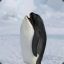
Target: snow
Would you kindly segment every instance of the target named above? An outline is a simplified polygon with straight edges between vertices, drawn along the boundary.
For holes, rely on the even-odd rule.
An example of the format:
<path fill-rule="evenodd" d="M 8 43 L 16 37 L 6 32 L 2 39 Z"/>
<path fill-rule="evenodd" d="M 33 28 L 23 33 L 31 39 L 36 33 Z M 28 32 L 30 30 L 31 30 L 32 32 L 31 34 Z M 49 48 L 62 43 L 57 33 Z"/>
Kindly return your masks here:
<path fill-rule="evenodd" d="M 0 62 L 2 62 L 2 64 L 24 64 L 22 56 L 21 46 L 20 39 L 20 27 L 22 20 L 22 19 L 27 13 L 27 16 L 29 12 L 34 11 L 39 14 L 40 14 L 44 21 L 45 26 L 47 34 L 47 43 L 45 52 L 44 57 L 42 61 L 42 64 L 62 64 L 64 61 L 64 5 L 63 7 L 64 3 L 63 2 L 59 0 L 59 1 L 57 0 L 55 3 L 55 0 L 53 2 L 50 0 L 44 0 L 46 1 L 42 0 L 44 1 L 40 0 L 41 1 L 37 0 L 38 1 L 34 0 L 36 1 L 32 0 L 27 0 L 29 1 L 25 0 L 2 0 L 2 2 L 0 2 Z M 37 2 L 38 6 L 34 3 Z M 60 8 L 61 6 L 61 9 L 58 9 Z M 58 6 L 59 8 L 57 8 Z M 57 3 L 59 4 L 56 4 Z"/>
<path fill-rule="evenodd" d="M 20 44 L 19 40 L 19 36 L 17 35 L 0 35 L 0 62 L 2 62 L 2 64 L 20 64 L 22 62 L 21 49 L 20 45 L 17 44 Z"/>

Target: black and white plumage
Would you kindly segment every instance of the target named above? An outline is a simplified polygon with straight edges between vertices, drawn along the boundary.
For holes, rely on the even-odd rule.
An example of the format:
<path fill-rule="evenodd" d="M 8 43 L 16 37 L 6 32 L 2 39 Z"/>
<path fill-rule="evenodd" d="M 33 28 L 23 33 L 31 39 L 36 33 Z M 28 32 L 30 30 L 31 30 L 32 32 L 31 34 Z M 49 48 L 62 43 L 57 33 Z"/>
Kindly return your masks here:
<path fill-rule="evenodd" d="M 42 60 L 45 49 L 46 45 L 46 38 L 47 40 L 45 28 L 43 22 L 43 21 L 39 15 L 35 13 L 31 12 L 30 14 L 30 18 L 27 16 L 25 17 L 21 25 L 20 33 L 21 37 L 20 39 L 21 39 L 22 50 L 23 58 L 24 62 L 28 64 L 41 64 L 41 60 Z"/>

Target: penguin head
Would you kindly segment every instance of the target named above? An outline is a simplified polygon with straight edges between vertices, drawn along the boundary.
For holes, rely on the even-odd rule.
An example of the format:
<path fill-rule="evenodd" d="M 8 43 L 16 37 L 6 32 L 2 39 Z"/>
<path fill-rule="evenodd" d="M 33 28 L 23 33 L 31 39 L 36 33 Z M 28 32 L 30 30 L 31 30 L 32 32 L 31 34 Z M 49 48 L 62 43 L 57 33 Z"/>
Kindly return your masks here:
<path fill-rule="evenodd" d="M 29 20 L 31 21 L 32 25 L 35 25 L 37 22 L 38 15 L 33 12 L 32 13 L 31 11 Z"/>
<path fill-rule="evenodd" d="M 30 15 L 30 20 L 32 24 L 33 25 L 37 24 L 36 23 L 35 19 L 36 21 L 36 17 L 37 18 L 35 13 L 31 12 Z"/>
<path fill-rule="evenodd" d="M 32 25 L 33 27 L 34 28 L 42 25 L 43 23 L 42 24 L 43 21 L 41 17 L 37 14 L 33 12 L 31 12 L 29 16 L 31 17 L 27 17 Z"/>

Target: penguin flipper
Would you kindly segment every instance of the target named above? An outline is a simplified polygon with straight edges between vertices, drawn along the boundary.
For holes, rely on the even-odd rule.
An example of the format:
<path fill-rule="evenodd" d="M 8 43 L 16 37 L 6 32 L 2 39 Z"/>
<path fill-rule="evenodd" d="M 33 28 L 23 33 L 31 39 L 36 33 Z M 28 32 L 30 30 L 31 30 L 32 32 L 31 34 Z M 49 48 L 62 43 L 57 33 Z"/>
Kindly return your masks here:
<path fill-rule="evenodd" d="M 35 33 L 33 38 L 32 45 L 32 51 L 35 57 L 36 55 L 37 57 L 37 48 L 39 39 L 37 33 Z"/>

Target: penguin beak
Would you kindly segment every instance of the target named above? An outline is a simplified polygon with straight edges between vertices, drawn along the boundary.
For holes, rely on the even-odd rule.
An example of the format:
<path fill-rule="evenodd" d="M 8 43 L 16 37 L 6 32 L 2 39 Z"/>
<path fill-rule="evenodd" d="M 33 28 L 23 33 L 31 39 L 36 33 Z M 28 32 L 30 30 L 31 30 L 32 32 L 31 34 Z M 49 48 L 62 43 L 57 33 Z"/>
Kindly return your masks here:
<path fill-rule="evenodd" d="M 35 14 L 36 13 L 31 12 L 29 15 L 29 16 L 30 17 L 26 16 L 29 20 L 30 22 L 32 19 L 32 15 L 34 18 Z"/>
<path fill-rule="evenodd" d="M 27 16 L 27 17 L 31 24 L 31 18 Z"/>

